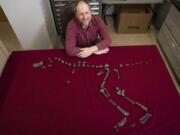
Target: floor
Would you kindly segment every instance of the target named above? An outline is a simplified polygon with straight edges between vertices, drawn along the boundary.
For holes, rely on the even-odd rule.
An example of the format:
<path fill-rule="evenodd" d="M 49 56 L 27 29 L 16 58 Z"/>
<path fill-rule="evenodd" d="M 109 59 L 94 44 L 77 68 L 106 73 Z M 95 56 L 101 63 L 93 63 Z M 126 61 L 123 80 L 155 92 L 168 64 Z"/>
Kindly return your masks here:
<path fill-rule="evenodd" d="M 170 73 L 174 83 L 176 87 L 180 94 L 180 87 L 176 81 L 173 74 L 172 73 L 162 53 L 156 40 L 156 36 L 157 32 L 154 28 L 155 27 L 151 26 L 147 33 L 139 34 L 120 34 L 116 33 L 114 26 L 114 21 L 112 17 L 107 17 L 108 29 L 109 30 L 112 41 L 112 46 L 124 46 L 143 45 L 157 45 L 158 48 L 163 58 L 169 72 Z M 18 40 L 9 23 L 0 23 L 0 39 L 4 44 L 6 48 L 10 53 L 14 50 L 20 50 L 22 49 L 20 44 Z M 55 41 L 54 48 L 64 48 L 64 46 L 60 38 L 60 37 L 57 36 L 56 43 Z"/>

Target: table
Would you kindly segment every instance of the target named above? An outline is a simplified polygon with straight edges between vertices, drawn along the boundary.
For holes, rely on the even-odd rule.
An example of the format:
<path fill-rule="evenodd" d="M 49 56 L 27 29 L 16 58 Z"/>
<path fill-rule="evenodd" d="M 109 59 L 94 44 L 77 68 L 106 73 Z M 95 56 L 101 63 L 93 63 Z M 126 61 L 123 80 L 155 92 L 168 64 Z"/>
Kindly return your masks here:
<path fill-rule="evenodd" d="M 66 56 L 64 50 L 49 50 L 19 51 L 13 52 L 9 58 L 4 70 L 0 79 L 0 135 L 13 135 L 17 134 L 28 135 L 54 135 L 61 134 L 65 135 L 82 134 L 90 135 L 95 134 L 112 135 L 116 134 L 137 135 L 143 134 L 150 135 L 174 135 L 180 133 L 180 127 L 179 123 L 180 119 L 180 97 L 157 49 L 154 45 L 148 46 L 133 46 L 111 47 L 109 54 L 99 55 L 94 55 L 88 58 L 84 59 Z M 127 123 L 117 131 L 113 128 L 124 116 L 114 108 L 110 102 L 98 91 L 105 74 L 97 76 L 97 74 L 101 68 L 82 66 L 83 62 L 86 65 L 100 65 L 109 64 L 110 73 L 105 85 L 112 99 L 125 110 L 131 114 L 127 117 Z M 115 86 L 118 86 L 126 91 L 126 95 L 132 99 L 142 104 L 147 107 L 152 116 L 145 124 L 140 124 L 139 119 L 143 114 L 142 110 L 128 102 L 116 94 Z M 120 79 L 117 79 L 116 75 L 113 71 L 114 67 L 120 71 Z M 69 63 L 77 63 L 76 67 L 69 66 Z M 36 67 L 35 63 L 41 63 L 43 60 L 43 64 Z M 79 68 L 78 63 L 82 63 Z M 134 122 L 136 126 L 131 126 Z"/>

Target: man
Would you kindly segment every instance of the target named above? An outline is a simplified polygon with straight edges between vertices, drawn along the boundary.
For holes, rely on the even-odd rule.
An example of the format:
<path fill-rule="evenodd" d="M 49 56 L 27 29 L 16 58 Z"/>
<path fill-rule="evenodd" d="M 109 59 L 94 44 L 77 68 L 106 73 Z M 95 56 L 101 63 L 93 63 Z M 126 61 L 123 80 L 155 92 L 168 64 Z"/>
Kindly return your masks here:
<path fill-rule="evenodd" d="M 85 58 L 93 54 L 100 54 L 107 53 L 109 50 L 109 48 L 108 48 L 111 43 L 111 40 L 106 26 L 102 19 L 98 16 L 93 16 L 91 13 L 90 7 L 89 6 L 86 2 L 81 0 L 80 2 L 79 0 L 75 6 L 74 13 L 75 11 L 75 17 L 69 22 L 66 30 L 66 34 L 65 45 L 66 53 L 70 56 L 76 56 L 81 58 Z"/>

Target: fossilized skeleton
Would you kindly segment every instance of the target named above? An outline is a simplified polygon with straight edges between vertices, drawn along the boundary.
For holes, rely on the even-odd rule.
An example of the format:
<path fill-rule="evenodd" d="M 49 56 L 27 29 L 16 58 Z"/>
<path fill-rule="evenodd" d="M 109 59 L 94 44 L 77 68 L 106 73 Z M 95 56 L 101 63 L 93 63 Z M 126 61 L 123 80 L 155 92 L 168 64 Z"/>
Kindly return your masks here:
<path fill-rule="evenodd" d="M 124 117 L 113 126 L 113 128 L 117 131 L 119 131 L 119 128 L 123 127 L 128 121 L 128 116 L 131 114 L 125 110 L 112 99 L 111 98 L 110 94 L 105 86 L 108 78 L 110 74 L 110 68 L 109 64 L 99 65 L 93 65 L 88 64 L 84 61 L 82 62 L 80 61 L 72 63 L 64 60 L 62 58 L 56 57 L 55 56 L 53 60 L 50 56 L 48 59 L 49 61 L 50 62 L 45 65 L 44 63 L 46 62 L 41 61 L 33 63 L 33 68 L 41 68 L 43 69 L 48 67 L 52 67 L 53 63 L 58 62 L 66 65 L 73 68 L 72 73 L 73 75 L 75 72 L 75 68 L 79 68 L 81 67 L 85 68 L 85 67 L 89 68 L 93 68 L 100 69 L 100 70 L 97 74 L 98 77 L 104 73 L 105 73 L 105 75 L 100 85 L 99 92 L 111 103 L 113 107 L 117 109 Z M 140 124 L 145 124 L 152 116 L 147 107 L 138 102 L 133 100 L 130 98 L 125 94 L 125 90 L 120 88 L 119 86 L 115 86 L 115 88 L 116 94 L 123 98 L 133 105 L 141 109 L 144 113 L 144 115 L 138 119 Z M 140 65 L 143 63 L 141 62 L 134 62 L 136 63 L 127 64 L 127 63 L 123 65 L 124 64 L 120 64 L 119 66 L 121 69 L 124 65 L 126 67 L 130 66 L 133 66 L 138 64 Z M 120 79 L 120 73 L 118 69 L 114 69 L 112 70 L 116 73 L 117 79 Z M 149 60 L 145 62 L 145 64 L 149 64 L 152 60 L 150 58 Z M 131 127 L 133 127 L 137 124 L 133 123 L 129 126 Z M 67 83 L 72 83 L 68 80 L 66 80 Z"/>

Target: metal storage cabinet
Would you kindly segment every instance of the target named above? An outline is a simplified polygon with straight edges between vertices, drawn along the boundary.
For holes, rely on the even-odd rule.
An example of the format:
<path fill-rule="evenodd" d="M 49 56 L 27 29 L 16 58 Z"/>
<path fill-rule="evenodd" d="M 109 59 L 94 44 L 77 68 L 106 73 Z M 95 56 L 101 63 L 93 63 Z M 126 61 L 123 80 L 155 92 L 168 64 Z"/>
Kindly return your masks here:
<path fill-rule="evenodd" d="M 62 13 L 62 9 L 69 4 L 72 4 L 78 0 L 50 0 L 50 3 L 53 15 L 56 28 L 58 35 L 64 35 L 64 30 L 63 21 L 64 17 L 63 19 L 64 15 Z M 89 0 L 89 4 L 91 8 L 93 16 L 94 15 L 100 15 L 101 17 L 102 11 L 102 1 L 100 0 Z"/>
<path fill-rule="evenodd" d="M 154 14 L 153 15 L 152 22 L 156 29 L 159 30 L 160 30 L 161 27 L 166 18 L 167 15 L 170 7 L 171 6 L 171 2 L 167 0 L 164 1 L 164 2 L 160 4 L 156 4 L 153 12 Z"/>
<path fill-rule="evenodd" d="M 167 58 L 170 65 L 170 66 L 175 74 L 175 75 L 177 79 L 179 83 L 180 81 L 180 12 L 176 9 L 174 5 L 171 5 L 170 9 L 164 23 L 163 24 L 158 34 L 157 38 L 165 55 Z"/>

